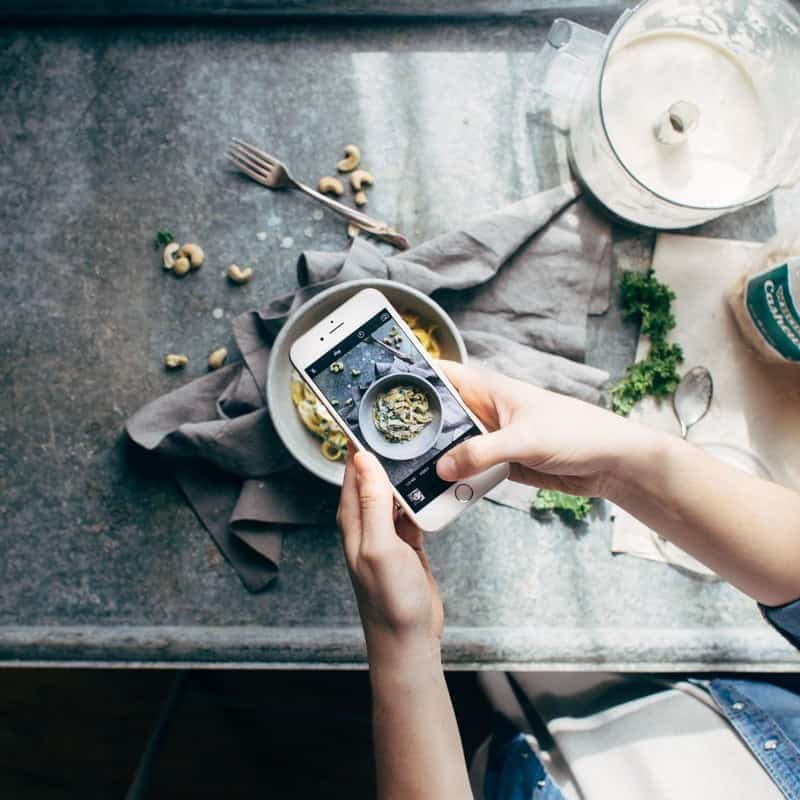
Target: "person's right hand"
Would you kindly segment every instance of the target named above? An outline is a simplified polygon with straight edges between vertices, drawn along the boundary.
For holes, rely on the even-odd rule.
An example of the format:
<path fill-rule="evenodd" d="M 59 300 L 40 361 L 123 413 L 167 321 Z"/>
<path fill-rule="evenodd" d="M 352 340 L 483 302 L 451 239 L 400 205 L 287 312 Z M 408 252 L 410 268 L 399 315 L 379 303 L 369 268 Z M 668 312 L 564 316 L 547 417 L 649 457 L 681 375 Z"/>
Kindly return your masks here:
<path fill-rule="evenodd" d="M 510 462 L 512 480 L 542 488 L 553 489 L 583 496 L 609 496 L 610 481 L 626 456 L 643 446 L 653 434 L 646 429 L 606 410 L 582 401 L 545 390 L 491 371 L 469 367 L 451 361 L 440 361 L 440 365 L 467 405 L 481 420 L 490 432 L 485 435 L 472 437 L 440 458 L 437 465 L 438 476 L 449 481 L 463 480 L 499 463 Z"/>

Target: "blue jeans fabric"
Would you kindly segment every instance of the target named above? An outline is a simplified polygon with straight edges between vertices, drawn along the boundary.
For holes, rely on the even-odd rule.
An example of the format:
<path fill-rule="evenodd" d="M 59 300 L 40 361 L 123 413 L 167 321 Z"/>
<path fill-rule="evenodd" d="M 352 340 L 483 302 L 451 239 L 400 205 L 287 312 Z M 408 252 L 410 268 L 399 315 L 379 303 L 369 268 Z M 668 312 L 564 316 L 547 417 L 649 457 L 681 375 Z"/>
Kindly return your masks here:
<path fill-rule="evenodd" d="M 777 630 L 792 644 L 800 650 L 800 599 L 795 601 L 778 607 L 768 607 L 761 605 L 759 606 L 762 613 L 766 620 Z"/>
<path fill-rule="evenodd" d="M 484 800 L 564 800 L 563 795 L 535 754 L 525 737 L 516 727 L 501 714 L 495 714 L 486 772 L 484 778 Z"/>
<path fill-rule="evenodd" d="M 697 683 L 706 687 L 722 712 L 788 800 L 800 800 L 800 695 L 766 681 L 715 679 Z M 484 785 L 484 800 L 563 800 L 563 795 L 521 733 L 501 715 L 496 716 Z"/>
<path fill-rule="evenodd" d="M 698 682 L 707 688 L 722 712 L 788 800 L 800 800 L 800 695 L 766 681 L 715 679 Z M 485 800 L 563 800 L 563 795 L 552 780 L 523 735 L 504 717 L 496 715 L 484 787 Z M 800 648 L 800 599 L 783 606 L 774 608 L 760 607 L 764 616 L 792 645 Z"/>
<path fill-rule="evenodd" d="M 761 681 L 715 679 L 710 682 L 709 690 L 720 709 L 788 800 L 800 800 L 800 696 L 782 687 Z"/>

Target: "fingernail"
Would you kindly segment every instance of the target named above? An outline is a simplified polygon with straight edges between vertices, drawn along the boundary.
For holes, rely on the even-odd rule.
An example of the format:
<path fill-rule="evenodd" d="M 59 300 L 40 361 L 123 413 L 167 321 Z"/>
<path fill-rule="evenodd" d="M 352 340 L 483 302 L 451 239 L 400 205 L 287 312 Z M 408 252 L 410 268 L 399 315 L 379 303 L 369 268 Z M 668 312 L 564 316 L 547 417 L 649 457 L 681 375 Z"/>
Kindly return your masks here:
<path fill-rule="evenodd" d="M 443 456 L 437 463 L 437 473 L 439 477 L 445 480 L 453 480 L 457 477 L 456 462 L 451 456 Z"/>

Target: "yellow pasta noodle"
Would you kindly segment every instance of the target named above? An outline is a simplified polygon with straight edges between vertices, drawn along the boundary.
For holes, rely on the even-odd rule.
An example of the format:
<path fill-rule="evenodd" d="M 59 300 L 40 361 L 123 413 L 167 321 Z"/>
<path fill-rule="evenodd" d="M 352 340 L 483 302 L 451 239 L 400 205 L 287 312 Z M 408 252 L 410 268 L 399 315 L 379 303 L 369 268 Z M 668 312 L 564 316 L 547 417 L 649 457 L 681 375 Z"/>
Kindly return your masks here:
<path fill-rule="evenodd" d="M 322 440 L 320 451 L 323 457 L 331 462 L 345 459 L 347 454 L 347 437 L 297 372 L 292 372 L 291 393 L 292 400 L 305 427 Z M 421 319 L 417 314 L 402 311 L 401 316 L 428 354 L 436 360 L 441 356 L 441 349 L 436 333 L 437 325 Z"/>

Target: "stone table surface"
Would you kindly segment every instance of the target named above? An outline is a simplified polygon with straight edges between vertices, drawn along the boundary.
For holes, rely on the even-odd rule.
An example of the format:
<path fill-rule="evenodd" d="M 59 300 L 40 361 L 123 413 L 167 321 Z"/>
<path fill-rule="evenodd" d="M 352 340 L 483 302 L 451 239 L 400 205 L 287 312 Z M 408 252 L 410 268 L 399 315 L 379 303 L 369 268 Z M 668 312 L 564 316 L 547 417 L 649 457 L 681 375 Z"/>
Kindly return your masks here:
<path fill-rule="evenodd" d="M 228 664 L 242 666 L 363 666 L 364 652 L 354 599 L 333 527 L 302 528 L 286 536 L 279 579 L 266 593 L 250 595 L 219 555 L 168 475 L 126 443 L 122 422 L 145 402 L 202 373 L 211 347 L 229 342 L 232 317 L 295 285 L 295 262 L 303 248 L 336 250 L 347 246 L 343 225 L 295 194 L 272 194 L 230 172 L 221 155 L 230 135 L 264 142 L 310 181 L 330 171 L 345 143 L 358 142 L 376 179 L 369 207 L 417 242 L 567 177 L 562 146 L 539 137 L 531 109 L 533 61 L 554 15 L 516 20 L 337 22 L 6 27 L 0 31 L 0 236 L 4 299 L 0 336 L 0 662 L 14 663 Z M 656 563 L 611 554 L 608 508 L 598 503 L 590 523 L 577 530 L 483 501 L 428 544 L 446 607 L 445 659 L 450 666 L 549 669 L 797 669 L 800 663 L 790 647 L 762 621 L 753 603 L 726 584 L 703 582 Z M 790 192 L 698 230 L 705 235 L 765 239 L 794 213 L 798 195 Z M 619 375 L 633 356 L 636 331 L 613 310 L 592 325 L 590 361 Z M 162 272 L 151 239 L 163 227 L 206 248 L 207 265 L 181 282 Z M 615 270 L 649 262 L 653 235 L 620 229 L 615 235 Z M 226 284 L 220 272 L 233 260 L 255 266 L 255 279 L 241 289 Z M 165 373 L 161 358 L 168 351 L 186 352 L 192 360 L 184 374 Z M 576 20 L 607 31 L 613 18 L 600 11 Z"/>

